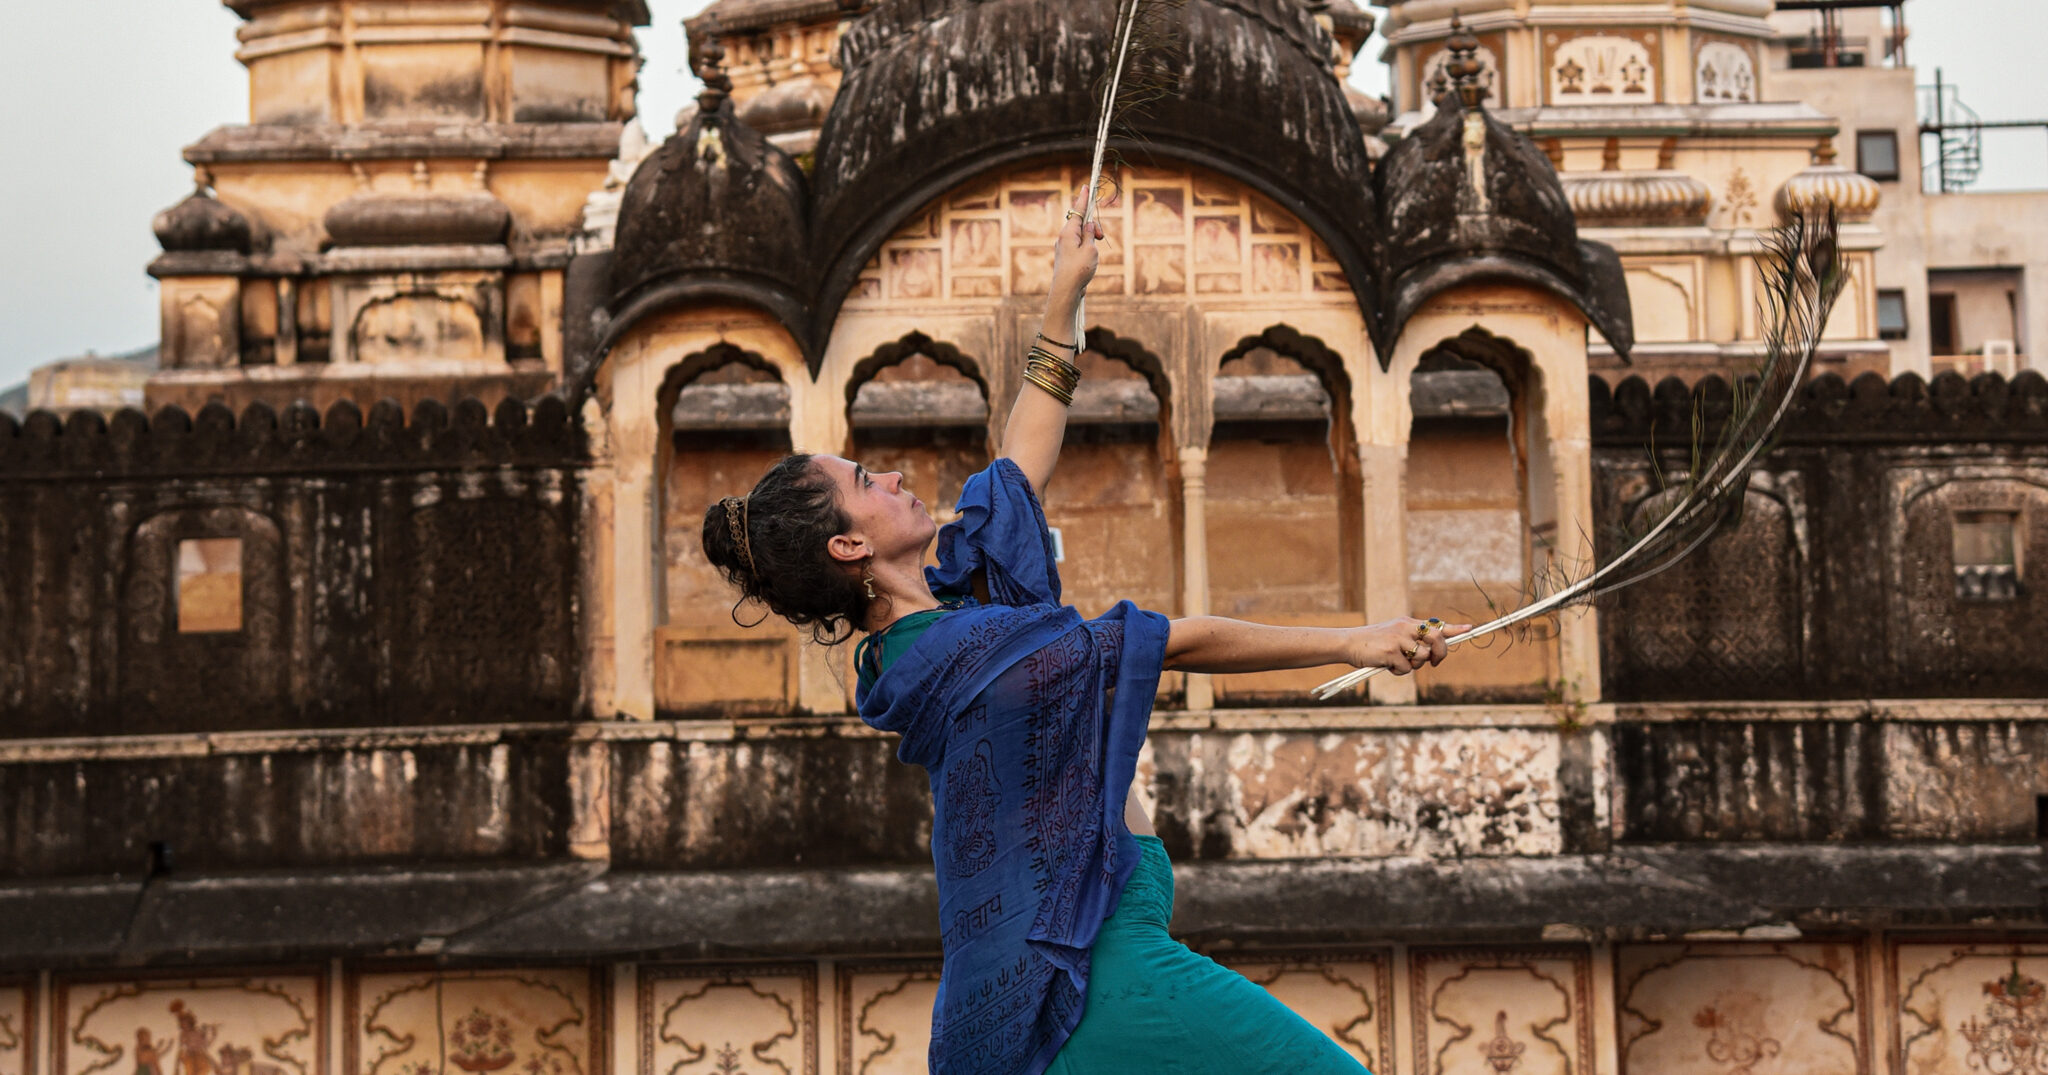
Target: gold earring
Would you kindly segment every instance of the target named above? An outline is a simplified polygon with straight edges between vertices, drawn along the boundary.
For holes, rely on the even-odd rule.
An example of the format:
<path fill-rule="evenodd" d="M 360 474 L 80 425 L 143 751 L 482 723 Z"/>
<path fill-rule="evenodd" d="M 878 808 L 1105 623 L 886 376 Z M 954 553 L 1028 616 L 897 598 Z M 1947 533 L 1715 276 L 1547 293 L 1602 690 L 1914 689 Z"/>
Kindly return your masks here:
<path fill-rule="evenodd" d="M 862 579 L 866 598 L 871 600 L 875 599 L 877 595 L 874 589 L 874 580 L 868 566 L 864 565 Z"/>

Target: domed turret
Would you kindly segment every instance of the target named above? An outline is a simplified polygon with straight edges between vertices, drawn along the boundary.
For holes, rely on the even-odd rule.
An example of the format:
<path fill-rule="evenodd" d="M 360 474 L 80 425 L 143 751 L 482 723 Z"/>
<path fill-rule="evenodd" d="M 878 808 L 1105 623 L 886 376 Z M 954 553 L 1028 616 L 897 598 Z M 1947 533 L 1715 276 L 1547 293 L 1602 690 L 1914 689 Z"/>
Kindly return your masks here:
<path fill-rule="evenodd" d="M 1700 226 L 1704 223 L 1712 201 L 1712 192 L 1703 181 L 1672 169 L 1633 172 L 1607 171 L 1568 174 L 1562 177 L 1564 190 L 1579 225 L 1615 227 L 1673 225 Z"/>
<path fill-rule="evenodd" d="M 1084 152 L 1091 145 L 1099 106 L 1095 90 L 1113 54 L 1114 4 L 1050 4 L 1039 0 L 889 0 L 846 27 L 841 43 L 842 86 L 821 133 L 814 172 L 820 317 L 830 317 L 868 257 L 900 222 L 904 211 L 978 173 L 1025 157 Z M 1191 0 L 1174 14 L 1185 52 L 1184 66 L 1164 76 L 1178 84 L 1126 122 L 1144 138 L 1144 155 L 1195 162 L 1250 185 L 1302 220 L 1327 242 L 1355 288 L 1366 289 L 1375 275 L 1369 159 L 1360 127 L 1333 71 L 1335 41 L 1301 0 Z"/>
<path fill-rule="evenodd" d="M 1626 355 L 1633 342 L 1628 299 L 1617 254 L 1606 245 L 1579 240 L 1572 206 L 1551 163 L 1531 142 L 1485 111 L 1477 40 L 1459 25 L 1450 45 L 1453 55 L 1444 70 L 1451 88 L 1436 101 L 1437 113 L 1395 145 L 1382 161 L 1375 177 L 1383 214 L 1386 262 L 1381 299 L 1383 351 L 1427 299 L 1455 284 L 1480 279 L 1517 280 L 1551 290 L 1577 304 L 1617 351 Z"/>
<path fill-rule="evenodd" d="M 1882 190 L 1874 180 L 1838 164 L 1831 139 L 1822 142 L 1811 165 L 1788 180 L 1778 192 L 1776 204 L 1781 214 L 1816 211 L 1831 205 L 1845 223 L 1869 222 L 1881 202 Z"/>
<path fill-rule="evenodd" d="M 722 294 L 761 304 L 782 319 L 799 339 L 805 339 L 804 301 L 810 282 L 805 253 L 806 187 L 795 161 L 734 115 L 729 82 L 718 68 L 724 52 L 713 38 L 692 49 L 692 62 L 706 86 L 692 120 L 643 161 L 628 184 L 621 204 L 610 270 L 611 300 L 606 306 L 615 312 L 671 294 Z"/>
<path fill-rule="evenodd" d="M 152 228 L 163 250 L 169 252 L 222 251 L 245 254 L 251 251 L 253 232 L 248 219 L 239 212 L 214 198 L 202 180 L 192 194 L 154 218 Z"/>

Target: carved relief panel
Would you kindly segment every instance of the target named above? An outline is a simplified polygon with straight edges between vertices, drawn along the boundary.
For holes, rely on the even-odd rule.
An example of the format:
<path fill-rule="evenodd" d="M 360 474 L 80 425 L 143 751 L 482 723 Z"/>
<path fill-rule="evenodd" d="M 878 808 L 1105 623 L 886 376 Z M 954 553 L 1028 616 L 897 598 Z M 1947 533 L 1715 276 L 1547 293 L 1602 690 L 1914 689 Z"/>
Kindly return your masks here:
<path fill-rule="evenodd" d="M 317 971 L 295 974 L 265 973 L 261 976 L 157 977 L 121 979 L 60 979 L 55 983 L 54 1018 L 58 1036 L 51 1053 L 54 1075 L 315 1075 L 326 1073 L 325 980 Z"/>
<path fill-rule="evenodd" d="M 1102 208 L 1101 264 L 1090 295 L 1321 296 L 1334 304 L 1353 302 L 1350 286 L 1333 255 L 1297 218 L 1239 183 L 1195 168 L 1125 166 L 1115 178 L 1117 201 Z M 897 230 L 862 271 L 848 297 L 849 308 L 987 300 L 1005 295 L 1043 295 L 1051 278 L 1051 243 L 1063 224 L 1066 208 L 1087 177 L 1079 168 L 1039 164 L 972 181 L 930 205 Z"/>
<path fill-rule="evenodd" d="M 1355 952 L 1279 952 L 1237 955 L 1224 960 L 1230 967 L 1262 987 L 1325 1034 L 1375 1075 L 1394 1075 L 1391 952 L 1382 951 Z"/>
<path fill-rule="evenodd" d="M 354 974 L 348 982 L 345 1012 L 350 1026 L 345 1040 L 346 1068 L 357 1075 L 600 1075 L 608 1070 L 603 1051 L 605 1040 L 594 973 L 584 967 Z"/>
<path fill-rule="evenodd" d="M 32 982 L 0 980 L 0 1075 L 30 1075 L 36 1050 L 35 988 Z"/>
<path fill-rule="evenodd" d="M 707 1075 L 744 1072 L 748 1075 L 818 1075 L 817 968 L 815 963 L 756 966 L 702 967 L 642 967 L 639 982 L 639 1075 Z"/>
<path fill-rule="evenodd" d="M 167 369 L 210 369 L 236 366 L 240 355 L 240 283 L 234 277 L 175 277 L 164 280 L 161 298 L 161 365 Z"/>
<path fill-rule="evenodd" d="M 1662 100 L 1658 66 L 1660 46 L 1656 30 L 1601 29 L 1597 30 L 1552 30 L 1543 34 L 1546 103 L 1555 105 L 1653 103 Z"/>
<path fill-rule="evenodd" d="M 1864 999 L 1862 950 L 1856 944 L 1650 945 L 1625 947 L 1616 954 L 1621 1072 L 1661 1075 L 1859 1075 L 1871 1071 L 1867 1004 Z"/>
<path fill-rule="evenodd" d="M 505 361 L 505 281 L 502 272 L 443 272 L 429 274 L 374 274 L 339 276 L 334 279 L 331 300 L 335 316 L 333 361 L 401 365 L 442 362 L 501 363 Z"/>
<path fill-rule="evenodd" d="M 941 966 L 934 962 L 841 963 L 836 970 L 837 1071 L 842 1075 L 921 1075 L 926 1069 L 931 1023 Z"/>
<path fill-rule="evenodd" d="M 1694 96 L 1698 104 L 1752 103 L 1761 99 L 1758 77 L 1758 65 L 1753 44 L 1730 38 L 1722 38 L 1695 33 Z"/>
<path fill-rule="evenodd" d="M 1416 1061 L 1421 1075 L 1580 1075 L 1594 1071 L 1589 954 L 1581 948 L 1491 948 L 1483 949 L 1418 949 L 1410 954 Z"/>
<path fill-rule="evenodd" d="M 1897 1005 L 1896 1068 L 1903 1075 L 2037 1075 L 2048 1070 L 2048 945 L 2036 944 L 1895 944 L 1892 953 L 1892 985 Z"/>

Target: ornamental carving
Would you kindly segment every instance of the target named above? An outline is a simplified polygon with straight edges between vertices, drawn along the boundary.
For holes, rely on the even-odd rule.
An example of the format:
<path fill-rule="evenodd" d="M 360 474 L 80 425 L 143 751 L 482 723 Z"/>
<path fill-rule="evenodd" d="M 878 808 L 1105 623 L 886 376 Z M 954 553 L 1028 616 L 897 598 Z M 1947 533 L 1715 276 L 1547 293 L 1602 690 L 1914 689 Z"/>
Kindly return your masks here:
<path fill-rule="evenodd" d="M 1732 42 L 1712 41 L 1700 47 L 1695 64 L 1695 99 L 1702 104 L 1733 103 L 1751 103 L 1758 99 L 1756 64 L 1749 50 Z"/>
<path fill-rule="evenodd" d="M 1347 306 L 1355 303 L 1351 287 L 1334 254 L 1291 214 L 1237 182 L 1196 168 L 1126 166 L 1115 178 L 1116 200 L 1101 207 L 1101 268 L 1090 289 L 1092 295 L 1200 295 L 1223 302 L 1235 296 L 1319 296 Z M 972 303 L 978 310 L 994 297 L 1044 295 L 1052 275 L 1051 238 L 1059 232 L 1066 207 L 1087 177 L 1078 167 L 1034 165 L 970 182 L 927 207 L 895 232 L 860 273 L 846 302 L 850 309 L 865 309 L 892 303 Z"/>
<path fill-rule="evenodd" d="M 1649 103 L 1660 99 L 1657 81 L 1656 38 L 1654 32 L 1627 34 L 1591 33 L 1574 36 L 1557 31 L 1545 35 L 1547 103 L 1563 105 L 1580 104 Z"/>

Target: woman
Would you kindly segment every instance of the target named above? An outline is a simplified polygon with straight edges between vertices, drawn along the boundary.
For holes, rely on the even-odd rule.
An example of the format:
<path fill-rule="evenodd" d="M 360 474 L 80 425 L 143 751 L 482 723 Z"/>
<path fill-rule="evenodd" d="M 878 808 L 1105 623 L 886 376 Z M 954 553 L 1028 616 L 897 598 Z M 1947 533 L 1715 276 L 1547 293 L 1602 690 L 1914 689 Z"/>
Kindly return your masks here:
<path fill-rule="evenodd" d="M 1097 266 L 1100 225 L 1084 228 L 1073 210 L 1057 242 L 1046 314 L 1003 438 L 1004 456 L 966 482 L 954 521 L 942 533 L 899 473 L 875 474 L 844 458 L 795 454 L 777 463 L 746 497 L 728 497 L 706 511 L 704 551 L 741 592 L 830 644 L 866 631 L 857 656 L 859 713 L 872 726 L 901 734 L 899 757 L 928 769 L 936 807 L 931 842 L 938 878 L 944 960 L 928 1061 L 934 1073 L 1363 1072 L 1349 1055 L 1258 987 L 1168 937 L 1173 881 L 1164 850 L 1130 788 L 1161 671 L 1233 673 L 1339 664 L 1384 666 L 1401 675 L 1445 657 L 1442 622 L 1403 619 L 1354 629 L 1284 628 L 1206 616 L 1170 620 L 1125 602 L 1092 621 L 1060 603 L 1060 584 L 1038 495 L 1051 475 L 1064 437 L 1079 341 L 1069 339 L 1077 305 Z M 939 567 L 923 566 L 936 535 Z"/>

